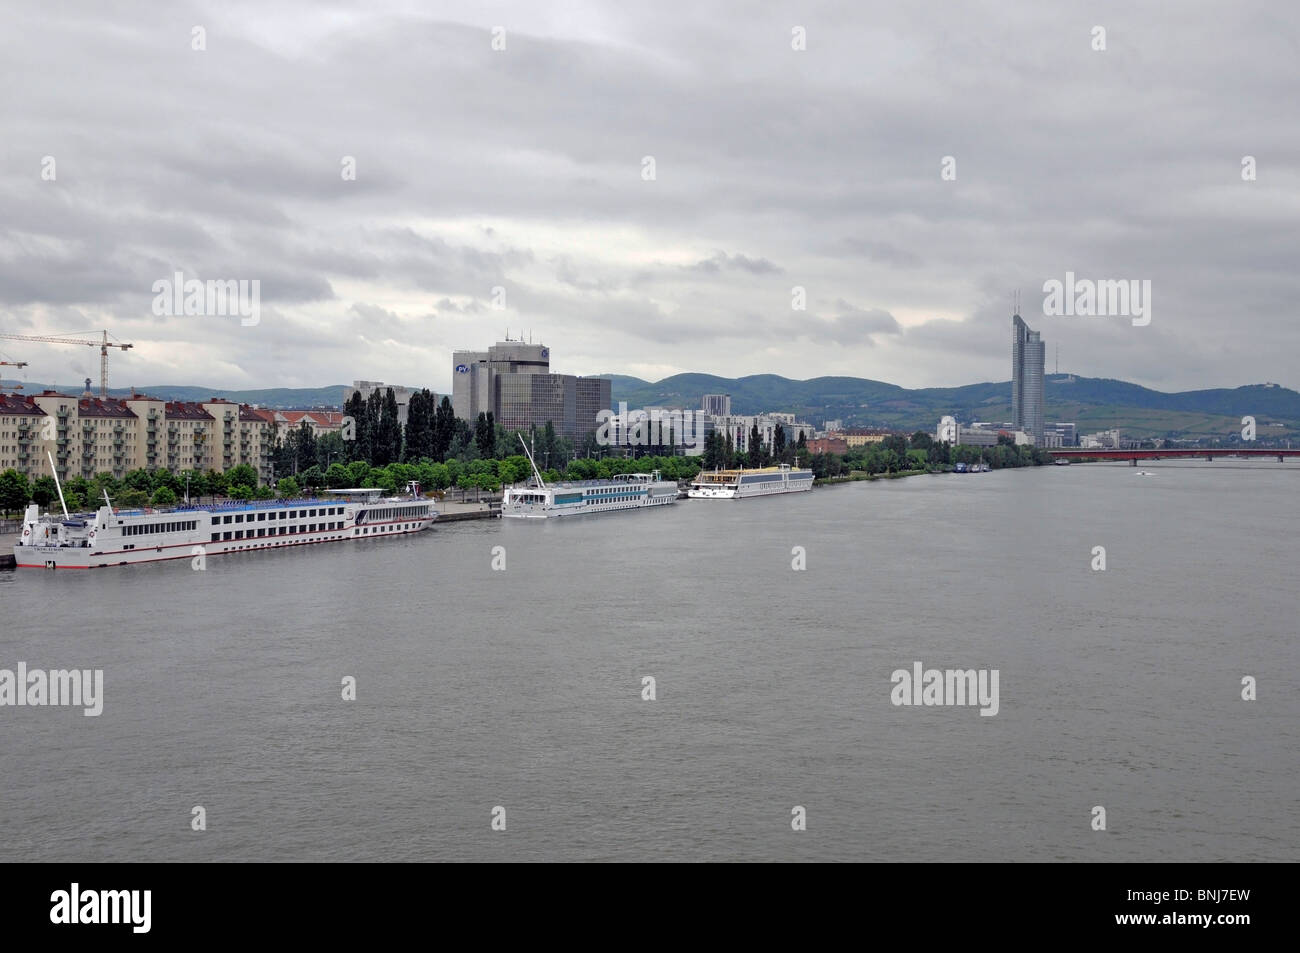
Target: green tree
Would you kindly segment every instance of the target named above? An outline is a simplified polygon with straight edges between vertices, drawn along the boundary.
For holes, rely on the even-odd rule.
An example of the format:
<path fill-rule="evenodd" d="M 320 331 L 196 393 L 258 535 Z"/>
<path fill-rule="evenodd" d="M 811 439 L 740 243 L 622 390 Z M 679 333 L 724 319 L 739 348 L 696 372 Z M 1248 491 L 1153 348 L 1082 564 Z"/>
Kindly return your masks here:
<path fill-rule="evenodd" d="M 747 442 L 747 450 L 748 466 L 752 468 L 762 467 L 764 460 L 764 450 L 760 433 L 756 422 L 752 425 Z"/>
<path fill-rule="evenodd" d="M 433 428 L 433 441 L 430 457 L 436 462 L 444 462 L 447 456 L 456 432 L 457 419 L 448 396 L 444 396 L 438 406 L 434 415 Z"/>
<path fill-rule="evenodd" d="M 476 421 L 474 431 L 474 441 L 480 458 L 491 457 L 495 448 L 495 431 L 491 413 L 480 412 Z"/>
<path fill-rule="evenodd" d="M 365 401 L 359 391 L 354 391 L 344 405 L 345 416 L 351 418 L 344 423 L 345 428 L 351 432 L 351 439 L 345 441 L 346 447 L 346 458 L 349 462 L 359 460 L 369 463 L 370 457 L 370 436 L 367 426 L 367 410 Z"/>
<path fill-rule="evenodd" d="M 435 459 L 436 443 L 436 419 L 438 408 L 435 395 L 426 388 L 412 394 L 408 406 L 408 420 L 406 425 L 405 438 L 404 459 L 414 462 L 424 459 Z"/>
<path fill-rule="evenodd" d="M 129 472 L 125 475 L 123 482 L 125 488 L 151 493 L 153 489 L 153 483 L 151 474 L 145 469 L 137 469 Z"/>
<path fill-rule="evenodd" d="M 277 484 L 277 495 L 283 499 L 290 499 L 298 497 L 301 492 L 301 489 L 297 481 L 293 476 L 280 479 Z"/>
<path fill-rule="evenodd" d="M 212 496 L 222 496 L 226 495 L 229 485 L 229 481 L 226 474 L 210 468 L 205 475 L 204 481 L 207 493 Z"/>
<path fill-rule="evenodd" d="M 19 512 L 24 509 L 31 498 L 31 489 L 27 476 L 11 468 L 0 474 L 0 512 L 7 513 Z"/>
<path fill-rule="evenodd" d="M 381 431 L 381 421 L 384 396 L 377 390 L 373 390 L 366 400 L 364 417 L 365 423 L 365 429 L 368 436 L 368 455 L 364 458 L 373 466 L 382 466 L 387 463 L 386 454 L 387 444 Z"/>
<path fill-rule="evenodd" d="M 178 489 L 178 482 L 176 477 L 168 468 L 160 468 L 152 473 L 151 490 L 156 491 L 157 489 L 165 487 L 169 489 L 175 494 Z"/>
<path fill-rule="evenodd" d="M 45 475 L 36 478 L 31 484 L 31 500 L 42 507 L 47 507 L 58 498 L 58 491 L 56 482 L 52 476 Z"/>
<path fill-rule="evenodd" d="M 547 420 L 542 431 L 538 449 L 542 460 L 542 464 L 548 468 L 563 460 L 563 453 L 552 421 Z"/>
<path fill-rule="evenodd" d="M 153 494 L 151 501 L 154 506 L 172 506 L 176 504 L 177 497 L 173 490 L 167 486 L 160 486 Z"/>
<path fill-rule="evenodd" d="M 402 432 L 394 389 L 390 387 L 385 390 L 380 408 L 379 431 L 376 450 L 382 453 L 383 459 L 372 460 L 377 466 L 400 461 L 402 457 Z"/>
<path fill-rule="evenodd" d="M 348 482 L 343 485 L 359 488 L 367 486 L 367 479 L 370 469 L 370 465 L 365 460 L 358 460 L 349 464 L 346 468 L 348 475 Z"/>
<path fill-rule="evenodd" d="M 122 490 L 115 504 L 123 508 L 135 508 L 143 506 L 149 501 L 149 496 L 145 491 L 132 488 Z"/>
<path fill-rule="evenodd" d="M 249 464 L 239 464 L 227 470 L 224 476 L 229 487 L 240 485 L 247 486 L 250 490 L 258 485 L 258 474 Z"/>
<path fill-rule="evenodd" d="M 246 501 L 252 498 L 253 489 L 245 484 L 238 484 L 230 487 L 227 494 L 231 500 Z"/>
<path fill-rule="evenodd" d="M 905 454 L 908 449 L 908 442 L 906 437 L 900 434 L 889 434 L 879 444 L 885 449 L 900 457 Z"/>
<path fill-rule="evenodd" d="M 92 490 L 90 483 L 84 478 L 78 475 L 64 481 L 64 497 L 69 511 L 79 511 L 87 508 Z"/>
<path fill-rule="evenodd" d="M 197 500 L 208 494 L 207 480 L 205 475 L 200 471 L 191 469 L 183 471 L 178 477 L 178 484 L 183 491 L 187 490 L 192 500 Z"/>
<path fill-rule="evenodd" d="M 102 502 L 105 490 L 111 498 L 115 498 L 122 487 L 121 482 L 110 472 L 105 471 L 97 474 L 92 482 L 92 494 L 95 499 Z"/>
<path fill-rule="evenodd" d="M 474 435 L 467 421 L 455 417 L 451 433 L 451 437 L 445 457 L 446 460 L 461 459 L 472 447 L 474 453 L 478 453 L 474 443 Z"/>

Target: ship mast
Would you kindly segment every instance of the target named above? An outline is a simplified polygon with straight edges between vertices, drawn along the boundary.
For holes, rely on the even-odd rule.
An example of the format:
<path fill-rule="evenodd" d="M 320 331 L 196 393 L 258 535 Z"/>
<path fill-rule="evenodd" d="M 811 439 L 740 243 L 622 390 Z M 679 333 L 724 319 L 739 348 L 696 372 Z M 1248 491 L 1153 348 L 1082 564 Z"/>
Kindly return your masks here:
<path fill-rule="evenodd" d="M 532 467 L 536 479 L 538 484 L 539 488 L 545 489 L 546 485 L 536 465 L 532 454 L 529 449 L 528 445 L 523 438 L 522 433 L 519 433 L 518 436 Z"/>
<path fill-rule="evenodd" d="M 59 478 L 52 455 L 47 449 L 47 455 L 56 484 L 61 505 L 65 519 L 69 517 L 64 496 Z"/>

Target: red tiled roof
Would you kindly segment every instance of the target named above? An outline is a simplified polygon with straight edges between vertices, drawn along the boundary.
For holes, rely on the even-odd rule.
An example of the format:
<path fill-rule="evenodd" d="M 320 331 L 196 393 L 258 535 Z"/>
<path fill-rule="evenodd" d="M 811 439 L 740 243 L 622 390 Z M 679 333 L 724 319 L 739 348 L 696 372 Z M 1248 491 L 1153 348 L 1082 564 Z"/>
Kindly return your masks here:
<path fill-rule="evenodd" d="M 113 398 L 81 398 L 78 403 L 78 410 L 79 416 L 86 417 L 109 418 L 133 418 L 137 417 L 126 405 L 124 400 Z"/>
<path fill-rule="evenodd" d="M 0 394 L 0 414 L 11 415 L 45 416 L 45 412 L 35 404 L 33 398 L 29 396 L 14 394 L 10 395 Z"/>
<path fill-rule="evenodd" d="M 278 416 L 291 426 L 298 426 L 304 419 L 308 419 L 309 423 L 317 427 L 333 428 L 342 426 L 344 416 L 341 412 L 325 411 L 303 411 L 290 410 L 278 412 Z"/>
<path fill-rule="evenodd" d="M 168 401 L 165 405 L 165 416 L 169 419 L 196 420 L 215 420 L 200 404 L 192 402 Z"/>
<path fill-rule="evenodd" d="M 274 423 L 274 413 L 254 408 L 247 404 L 241 404 L 239 407 L 239 420 L 242 422 L 249 422 Z"/>

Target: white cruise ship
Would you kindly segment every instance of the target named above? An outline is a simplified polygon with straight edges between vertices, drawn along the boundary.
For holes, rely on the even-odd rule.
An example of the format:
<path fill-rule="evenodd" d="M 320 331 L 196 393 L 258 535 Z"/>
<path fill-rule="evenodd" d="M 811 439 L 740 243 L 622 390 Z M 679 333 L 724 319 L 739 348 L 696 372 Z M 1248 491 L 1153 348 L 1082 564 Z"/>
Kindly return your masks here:
<path fill-rule="evenodd" d="M 534 478 L 528 485 L 505 488 L 500 512 L 503 518 L 546 518 L 645 508 L 676 503 L 678 496 L 678 487 L 675 481 L 662 479 L 659 470 L 649 474 L 623 474 L 604 479 L 546 484 L 536 466 L 531 453 L 525 444 L 525 450 L 533 467 Z"/>
<path fill-rule="evenodd" d="M 788 463 L 773 467 L 751 469 L 706 471 L 699 473 L 689 488 L 688 496 L 693 499 L 741 499 L 776 494 L 806 491 L 813 487 L 814 475 L 811 470 L 792 468 Z"/>
<path fill-rule="evenodd" d="M 14 552 L 18 568 L 87 569 L 329 542 L 376 538 L 417 532 L 427 528 L 437 516 L 433 502 L 418 497 L 418 486 L 411 486 L 409 498 L 382 498 L 383 489 L 326 490 L 320 499 L 261 501 L 153 509 L 115 510 L 108 499 L 94 514 L 40 515 L 37 504 L 29 504 Z"/>

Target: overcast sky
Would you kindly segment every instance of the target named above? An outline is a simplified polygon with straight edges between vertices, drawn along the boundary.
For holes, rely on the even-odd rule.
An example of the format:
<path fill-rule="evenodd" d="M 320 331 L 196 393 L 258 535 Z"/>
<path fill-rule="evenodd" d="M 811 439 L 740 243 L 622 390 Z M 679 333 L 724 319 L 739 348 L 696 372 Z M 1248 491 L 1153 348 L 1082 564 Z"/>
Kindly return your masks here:
<path fill-rule="evenodd" d="M 1275 381 L 1297 388 L 1300 189 L 1300 7 L 1275 3 L 736 3 L 330 3 L 9 2 L 0 40 L 0 332 L 47 333 L 106 328 L 136 349 L 109 356 L 110 385 L 317 386 L 362 378 L 448 389 L 452 348 L 480 348 L 519 330 L 550 346 L 557 373 L 627 373 L 653 380 L 680 372 L 870 377 L 917 388 L 1010 378 L 1010 293 L 1021 290 L 1023 315 L 1046 338 L 1049 369 L 1102 376 L 1173 390 Z M 1127 317 L 1044 316 L 1042 283 L 1070 271 L 1082 278 L 1151 280 L 1151 324 L 1135 328 Z M 237 316 L 155 316 L 153 283 L 180 271 L 188 278 L 260 280 L 261 322 L 244 327 Z M 0 340 L 6 358 L 30 360 L 29 381 L 99 377 L 96 350 Z M 1257 180 L 1243 182 L 1242 157 L 1255 156 Z M 793 287 L 806 288 L 807 310 L 792 309 Z M 355 157 L 355 180 L 342 177 L 344 156 Z M 941 177 L 945 155 L 955 159 L 955 180 Z M 493 50 L 493 27 L 504 27 L 505 50 Z M 805 31 L 806 50 L 792 49 L 795 26 Z M 1105 51 L 1095 50 L 1094 26 L 1105 27 Z"/>

